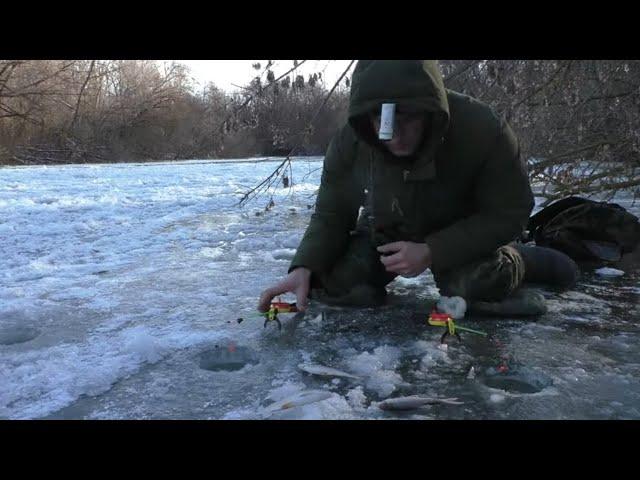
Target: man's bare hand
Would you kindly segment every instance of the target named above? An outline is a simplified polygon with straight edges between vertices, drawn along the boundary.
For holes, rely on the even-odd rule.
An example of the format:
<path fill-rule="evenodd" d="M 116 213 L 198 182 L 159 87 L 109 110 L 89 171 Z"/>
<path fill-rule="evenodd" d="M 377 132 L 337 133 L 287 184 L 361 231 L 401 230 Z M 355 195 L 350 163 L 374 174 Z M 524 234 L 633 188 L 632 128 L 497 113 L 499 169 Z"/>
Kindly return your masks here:
<path fill-rule="evenodd" d="M 391 254 L 387 256 L 381 256 L 380 260 L 384 264 L 386 271 L 400 275 L 407 278 L 414 277 L 422 273 L 431 266 L 431 251 L 426 243 L 418 243 L 402 241 L 382 245 L 377 248 L 378 252 Z"/>
<path fill-rule="evenodd" d="M 273 298 L 284 293 L 290 292 L 295 294 L 297 298 L 297 308 L 301 311 L 305 311 L 307 304 L 307 297 L 309 292 L 311 271 L 303 267 L 299 267 L 289 273 L 282 281 L 267 289 L 261 294 L 258 306 L 258 311 L 263 312 L 268 311 L 271 302 Z"/>

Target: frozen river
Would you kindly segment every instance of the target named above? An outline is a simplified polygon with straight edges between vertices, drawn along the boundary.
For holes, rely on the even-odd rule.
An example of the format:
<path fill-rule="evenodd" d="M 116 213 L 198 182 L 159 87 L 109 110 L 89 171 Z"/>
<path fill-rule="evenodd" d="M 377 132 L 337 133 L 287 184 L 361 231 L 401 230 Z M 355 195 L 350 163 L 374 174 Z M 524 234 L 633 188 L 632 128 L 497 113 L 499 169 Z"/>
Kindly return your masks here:
<path fill-rule="evenodd" d="M 441 329 L 426 325 L 426 312 L 439 295 L 430 274 L 392 282 L 390 304 L 378 310 L 324 309 L 312 302 L 306 315 L 283 315 L 283 331 L 249 318 L 239 324 L 235 319 L 253 313 L 261 290 L 284 275 L 309 220 L 320 175 L 321 157 L 294 161 L 294 190 L 282 188 L 274 193 L 275 206 L 265 213 L 266 196 L 242 208 L 235 206 L 241 194 L 271 172 L 278 161 L 229 163 L 194 161 L 166 163 L 0 168 L 0 418 L 171 419 L 246 419 L 271 418 L 356 419 L 400 418 L 413 419 L 579 419 L 640 418 L 640 271 L 627 271 L 621 276 L 602 276 L 586 269 L 575 289 L 561 294 L 545 291 L 550 312 L 536 321 L 506 320 L 466 321 L 466 325 L 486 331 L 490 336 L 463 335 L 464 342 L 439 348 Z M 383 412 L 377 403 L 387 398 L 413 394 L 459 398 L 463 405 L 430 405 L 409 413 Z M 321 377 L 302 372 L 298 364 L 317 363 L 354 374 L 356 379 Z M 526 382 L 496 383 L 490 372 L 505 360 Z M 280 411 L 273 406 L 315 396 L 319 401 Z"/>

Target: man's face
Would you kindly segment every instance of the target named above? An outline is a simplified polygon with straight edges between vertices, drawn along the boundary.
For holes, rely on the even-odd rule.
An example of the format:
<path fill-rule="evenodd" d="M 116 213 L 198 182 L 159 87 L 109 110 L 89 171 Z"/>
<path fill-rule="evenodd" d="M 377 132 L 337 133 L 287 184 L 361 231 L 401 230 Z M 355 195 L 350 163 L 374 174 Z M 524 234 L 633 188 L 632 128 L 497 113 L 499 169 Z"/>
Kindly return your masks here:
<path fill-rule="evenodd" d="M 413 155 L 419 148 L 425 132 L 425 114 L 421 112 L 415 113 L 410 113 L 396 112 L 395 116 L 393 137 L 391 140 L 382 142 L 386 147 L 394 156 L 403 157 Z M 380 127 L 380 114 L 373 114 L 371 119 L 376 135 L 378 134 Z"/>

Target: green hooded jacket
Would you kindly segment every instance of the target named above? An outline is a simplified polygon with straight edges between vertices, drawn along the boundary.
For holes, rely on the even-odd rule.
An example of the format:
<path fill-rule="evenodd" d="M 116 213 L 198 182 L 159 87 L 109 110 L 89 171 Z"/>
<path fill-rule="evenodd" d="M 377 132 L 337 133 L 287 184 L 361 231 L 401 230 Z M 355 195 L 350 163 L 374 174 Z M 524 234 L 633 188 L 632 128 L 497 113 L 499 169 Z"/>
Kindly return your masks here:
<path fill-rule="evenodd" d="M 427 243 L 432 253 L 432 270 L 445 272 L 490 254 L 496 249 L 518 237 L 525 227 L 534 204 L 526 167 L 521 159 L 517 139 L 508 125 L 487 105 L 468 96 L 445 89 L 436 61 L 375 60 L 358 62 L 352 80 L 348 123 L 334 137 L 325 156 L 322 176 L 314 213 L 289 269 L 304 266 L 315 272 L 328 272 L 346 250 L 351 232 L 358 229 L 371 232 L 374 245 L 402 240 Z M 368 115 L 380 111 L 382 103 L 396 103 L 399 108 L 424 111 L 429 125 L 418 153 L 408 159 L 395 157 L 378 141 Z M 374 239 L 376 232 L 383 235 Z"/>

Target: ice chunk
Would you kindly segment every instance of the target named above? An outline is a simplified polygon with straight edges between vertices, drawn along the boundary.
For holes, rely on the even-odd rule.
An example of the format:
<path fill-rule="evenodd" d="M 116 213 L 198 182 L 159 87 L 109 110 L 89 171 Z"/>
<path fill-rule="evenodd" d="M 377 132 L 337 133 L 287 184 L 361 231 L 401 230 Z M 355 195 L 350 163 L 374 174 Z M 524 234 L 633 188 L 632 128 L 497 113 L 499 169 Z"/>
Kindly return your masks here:
<path fill-rule="evenodd" d="M 135 354 L 142 360 L 150 363 L 154 363 L 160 360 L 163 356 L 163 349 L 154 337 L 147 333 L 143 327 L 134 327 L 136 328 L 129 329 L 126 335 L 127 337 L 125 347 L 127 350 Z"/>
<path fill-rule="evenodd" d="M 465 300 L 461 297 L 450 297 L 442 296 L 439 300 L 437 304 L 437 308 L 439 312 L 449 314 L 453 318 L 457 320 L 463 318 L 465 314 L 467 309 L 467 305 Z"/>
<path fill-rule="evenodd" d="M 602 276 L 621 276 L 625 274 L 625 272 L 617 269 L 606 267 L 598 269 L 594 271 L 596 272 L 595 273 Z"/>
<path fill-rule="evenodd" d="M 349 391 L 346 396 L 348 403 L 355 409 L 363 409 L 365 406 L 367 400 L 362 388 L 362 386 L 359 386 Z"/>
<path fill-rule="evenodd" d="M 395 391 L 397 385 L 402 382 L 402 377 L 390 368 L 394 369 L 400 354 L 400 350 L 394 347 L 383 346 L 374 349 L 374 353 L 364 352 L 349 359 L 347 362 L 349 370 L 366 378 L 366 387 L 374 391 L 382 397 L 386 397 Z"/>
<path fill-rule="evenodd" d="M 504 401 L 505 397 L 504 395 L 493 393 L 495 394 L 491 394 L 489 400 L 493 403 L 499 403 L 503 401 Z"/>

